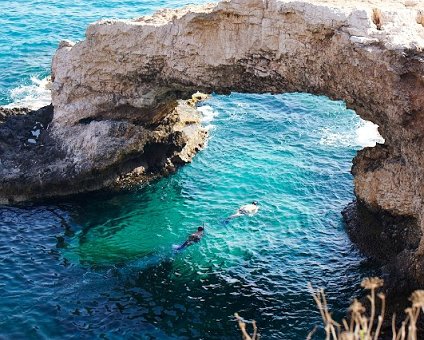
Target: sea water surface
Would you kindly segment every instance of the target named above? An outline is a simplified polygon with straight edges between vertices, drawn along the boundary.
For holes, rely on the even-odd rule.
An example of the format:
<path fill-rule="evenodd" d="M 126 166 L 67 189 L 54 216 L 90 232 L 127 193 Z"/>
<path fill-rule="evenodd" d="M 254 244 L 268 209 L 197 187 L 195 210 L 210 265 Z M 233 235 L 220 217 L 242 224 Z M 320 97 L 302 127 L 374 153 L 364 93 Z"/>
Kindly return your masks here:
<path fill-rule="evenodd" d="M 342 103 L 307 94 L 261 95 L 234 94 L 227 96 L 214 96 L 201 107 L 204 124 L 211 130 L 207 146 L 192 162 L 173 175 L 130 192 L 89 194 L 70 199 L 17 206 L 0 206 L 0 338 L 11 339 L 122 339 L 240 339 L 233 315 L 236 311 L 247 319 L 255 319 L 263 339 L 303 339 L 321 321 L 307 288 L 307 283 L 326 288 L 331 308 L 338 315 L 343 315 L 352 297 L 359 293 L 359 281 L 376 270 L 356 250 L 345 233 L 340 212 L 353 198 L 351 162 L 357 150 L 381 140 L 375 126 L 362 120 Z M 49 102 L 49 92 L 44 86 L 52 54 L 60 39 L 81 39 L 88 23 L 101 18 L 118 17 L 123 18 L 136 17 L 160 7 L 185 5 L 188 1 L 85 1 L 65 0 L 57 1 L 18 0 L 0 2 L 0 105 L 36 107 Z M 238 206 L 257 200 L 260 207 L 258 215 L 223 222 Z M 173 246 L 181 243 L 203 223 L 207 231 L 201 242 L 181 252 L 174 252 Z"/>

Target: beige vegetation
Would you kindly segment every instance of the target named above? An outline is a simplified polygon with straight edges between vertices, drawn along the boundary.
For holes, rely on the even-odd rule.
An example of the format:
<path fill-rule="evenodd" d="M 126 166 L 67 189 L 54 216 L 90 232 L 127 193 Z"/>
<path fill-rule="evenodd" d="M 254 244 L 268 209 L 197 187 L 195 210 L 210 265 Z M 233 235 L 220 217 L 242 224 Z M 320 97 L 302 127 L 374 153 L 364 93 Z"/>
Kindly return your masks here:
<path fill-rule="evenodd" d="M 256 325 L 256 321 L 255 320 L 248 322 L 252 325 L 253 331 L 252 335 L 250 335 L 248 330 L 247 329 L 247 324 L 245 320 L 237 313 L 234 314 L 234 315 L 236 319 L 242 335 L 242 339 L 245 340 L 258 340 L 260 336 Z"/>
<path fill-rule="evenodd" d="M 423 26 L 424 26 L 424 10 L 420 10 L 419 12 L 418 10 L 417 19 L 417 23 Z"/>
<path fill-rule="evenodd" d="M 383 280 L 375 277 L 363 279 L 361 286 L 370 293 L 366 297 L 369 303 L 369 310 L 358 300 L 354 299 L 349 309 L 350 315 L 345 319 L 340 322 L 335 321 L 330 313 L 325 294 L 323 289 L 314 289 L 310 284 L 309 288 L 313 298 L 320 312 L 322 318 L 327 340 L 376 340 L 380 338 L 381 334 L 382 326 L 386 316 L 386 296 L 382 293 L 378 293 L 379 288 L 383 287 Z M 411 306 L 405 310 L 406 317 L 402 322 L 399 328 L 396 327 L 396 315 L 392 315 L 392 340 L 417 340 L 417 322 L 420 316 L 421 311 L 424 311 L 424 290 L 415 290 L 410 297 L 411 302 Z M 247 322 L 235 312 L 235 316 L 242 334 L 243 340 L 258 340 L 260 336 L 255 321 L 251 321 L 253 332 L 251 336 L 247 329 Z M 311 339 L 316 331 L 316 327 L 308 334 L 307 339 Z"/>

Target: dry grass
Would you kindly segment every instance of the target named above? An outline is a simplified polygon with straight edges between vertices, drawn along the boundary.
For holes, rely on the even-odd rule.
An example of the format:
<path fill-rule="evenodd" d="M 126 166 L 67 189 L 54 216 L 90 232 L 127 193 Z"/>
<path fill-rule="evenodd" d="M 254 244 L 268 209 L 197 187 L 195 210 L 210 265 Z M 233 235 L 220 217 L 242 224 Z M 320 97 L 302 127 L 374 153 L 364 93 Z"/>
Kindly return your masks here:
<path fill-rule="evenodd" d="M 316 290 L 310 286 L 310 290 L 315 301 L 320 311 L 323 321 L 326 334 L 326 340 L 376 340 L 380 337 L 382 325 L 385 317 L 385 308 L 386 304 L 385 295 L 381 293 L 377 293 L 378 289 L 383 286 L 383 280 L 376 278 L 367 278 L 362 281 L 362 287 L 370 292 L 367 296 L 369 304 L 369 312 L 362 303 L 355 299 L 349 309 L 350 314 L 349 318 L 342 320 L 341 324 L 333 320 L 329 311 L 324 292 L 322 289 Z M 413 293 L 410 299 L 413 305 L 405 310 L 407 315 L 400 328 L 396 329 L 396 316 L 393 314 L 392 323 L 392 340 L 417 340 L 417 330 L 416 325 L 421 311 L 424 307 L 424 290 L 418 290 Z M 377 304 L 380 308 L 377 312 Z"/>
<path fill-rule="evenodd" d="M 378 293 L 378 291 L 383 285 L 383 280 L 375 277 L 363 279 L 361 285 L 365 290 L 369 291 L 367 298 L 369 304 L 368 308 L 355 298 L 349 309 L 349 316 L 339 323 L 334 320 L 329 310 L 326 297 L 323 289 L 315 289 L 309 284 L 309 289 L 320 312 L 323 322 L 326 336 L 325 340 L 377 340 L 381 335 L 381 331 L 385 315 L 386 299 L 384 293 Z M 405 310 L 406 316 L 400 327 L 396 328 L 396 314 L 392 318 L 392 340 L 417 340 L 417 324 L 421 311 L 424 310 L 424 290 L 417 290 L 411 295 L 410 300 L 413 304 Z M 242 340 L 255 340 L 259 339 L 259 335 L 255 321 L 250 321 L 253 327 L 253 335 L 249 335 L 246 326 L 247 321 L 243 320 L 236 312 L 235 316 L 242 334 Z M 317 328 L 316 326 L 307 336 L 307 340 L 311 339 Z"/>
<path fill-rule="evenodd" d="M 424 26 L 424 11 L 420 11 L 422 10 L 418 11 L 417 16 L 417 23 L 423 26 Z"/>
<path fill-rule="evenodd" d="M 256 323 L 253 319 L 253 321 L 247 321 L 240 317 L 238 313 L 235 313 L 234 315 L 238 323 L 240 330 L 242 334 L 242 339 L 245 340 L 259 340 L 260 335 L 257 331 L 257 328 Z M 246 325 L 247 327 L 247 322 L 251 323 L 253 328 L 253 334 L 251 335 L 247 332 Z"/>
<path fill-rule="evenodd" d="M 375 25 L 376 25 L 378 31 L 382 29 L 382 14 L 380 9 L 374 7 L 372 15 L 372 20 Z"/>

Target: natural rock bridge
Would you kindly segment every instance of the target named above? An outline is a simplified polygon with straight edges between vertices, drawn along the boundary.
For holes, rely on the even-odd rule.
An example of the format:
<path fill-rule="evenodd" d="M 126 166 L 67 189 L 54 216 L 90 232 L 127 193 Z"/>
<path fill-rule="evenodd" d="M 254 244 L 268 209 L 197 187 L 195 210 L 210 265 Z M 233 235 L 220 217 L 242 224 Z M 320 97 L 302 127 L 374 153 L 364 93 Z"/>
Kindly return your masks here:
<path fill-rule="evenodd" d="M 224 93 L 237 92 L 257 93 L 308 92 L 343 100 L 363 118 L 378 124 L 387 143 L 360 151 L 354 161 L 355 190 L 359 208 L 352 207 L 346 214 L 354 239 L 360 240 L 359 233 L 369 241 L 386 243 L 393 253 L 392 263 L 424 283 L 424 240 L 421 236 L 424 229 L 424 137 L 424 6 L 417 1 L 358 1 L 314 0 L 304 1 L 274 0 L 232 0 L 219 3 L 158 12 L 154 15 L 132 20 L 107 20 L 90 25 L 84 41 L 78 43 L 62 42 L 53 60 L 52 71 L 54 116 L 45 137 L 58 150 L 42 157 L 48 160 L 35 167 L 36 179 L 16 171 L 3 175 L 1 200 L 16 200 L 93 190 L 110 185 L 117 177 L 136 168 L 173 166 L 178 153 L 189 144 L 190 134 L 183 131 L 187 120 L 174 110 L 178 99 L 188 99 L 195 91 Z M 398 236 L 387 235 L 382 239 L 374 230 L 358 229 L 357 218 L 373 220 Z M 201 145 L 201 133 L 197 132 L 191 150 Z M 9 169 L 19 160 L 8 162 Z M 363 249 L 372 251 L 365 243 Z M 48 163 L 50 172 L 44 173 Z"/>

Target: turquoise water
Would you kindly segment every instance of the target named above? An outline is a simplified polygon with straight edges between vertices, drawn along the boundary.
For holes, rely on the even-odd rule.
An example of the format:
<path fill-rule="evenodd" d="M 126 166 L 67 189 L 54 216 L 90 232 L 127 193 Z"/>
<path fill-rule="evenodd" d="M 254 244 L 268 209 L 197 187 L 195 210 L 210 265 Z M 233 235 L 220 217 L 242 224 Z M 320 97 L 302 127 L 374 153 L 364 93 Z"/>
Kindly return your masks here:
<path fill-rule="evenodd" d="M 51 58 L 60 40 L 83 40 L 87 24 L 103 18 L 131 18 L 138 17 L 164 7 L 173 8 L 193 3 L 201 3 L 206 1 L 196 0 L 158 0 L 152 1 L 104 0 L 0 0 L 0 105 L 8 104 L 12 101 L 19 102 L 23 99 L 29 100 L 41 99 L 42 91 L 37 87 L 38 81 L 49 75 Z"/>
<path fill-rule="evenodd" d="M 233 94 L 229 96 L 214 96 L 202 105 L 204 123 L 210 130 L 210 137 L 206 148 L 197 155 L 193 162 L 174 175 L 133 191 L 118 194 L 96 193 L 56 202 L 0 208 L 0 338 L 109 339 L 240 339 L 232 314 L 236 311 L 248 319 L 256 319 L 263 339 L 302 339 L 321 319 L 307 290 L 307 282 L 327 288 L 330 304 L 336 315 L 343 314 L 352 296 L 357 294 L 361 278 L 374 272 L 374 268 L 357 252 L 344 231 L 340 212 L 353 198 L 352 177 L 349 172 L 355 152 L 377 138 L 372 126 L 363 122 L 342 103 L 306 94 L 264 95 Z M 79 39 L 87 23 L 102 17 L 134 17 L 158 7 L 180 5 L 182 1 L 159 1 L 154 4 L 144 1 L 22 1 L 0 3 L 0 103 L 5 104 L 43 101 L 45 93 L 36 82 L 49 74 L 49 62 L 58 40 L 64 38 Z M 256 216 L 236 219 L 227 224 L 222 221 L 240 205 L 258 200 L 261 208 Z M 201 242 L 179 253 L 172 249 L 204 222 L 207 231 Z"/>

